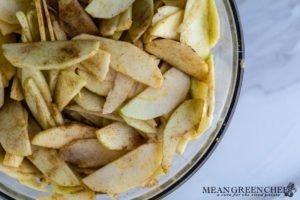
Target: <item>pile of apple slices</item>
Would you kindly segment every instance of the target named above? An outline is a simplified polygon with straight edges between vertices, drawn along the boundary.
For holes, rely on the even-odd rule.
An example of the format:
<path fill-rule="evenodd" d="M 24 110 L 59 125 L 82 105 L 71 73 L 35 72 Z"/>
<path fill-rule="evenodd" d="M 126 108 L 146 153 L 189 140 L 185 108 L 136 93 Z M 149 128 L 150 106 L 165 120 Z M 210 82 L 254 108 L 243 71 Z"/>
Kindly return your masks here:
<path fill-rule="evenodd" d="M 212 124 L 215 100 L 215 85 L 214 62 L 211 50 L 216 44 L 220 36 L 220 27 L 218 13 L 214 0 L 67 0 L 1 0 L 0 5 L 0 138 L 0 170 L 28 187 L 41 191 L 46 191 L 45 187 L 51 183 L 53 195 L 38 199 L 95 199 L 95 192 L 114 195 L 139 187 L 150 187 L 158 183 L 157 178 L 169 172 L 175 153 L 183 154 L 189 141 L 199 138 Z"/>

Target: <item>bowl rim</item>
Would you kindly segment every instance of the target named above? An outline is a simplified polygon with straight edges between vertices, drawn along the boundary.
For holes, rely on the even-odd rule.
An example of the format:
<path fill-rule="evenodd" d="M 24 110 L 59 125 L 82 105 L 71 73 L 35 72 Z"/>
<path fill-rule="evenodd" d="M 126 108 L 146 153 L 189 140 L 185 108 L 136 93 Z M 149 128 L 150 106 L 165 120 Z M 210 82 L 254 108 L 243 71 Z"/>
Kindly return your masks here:
<path fill-rule="evenodd" d="M 220 142 L 226 131 L 229 125 L 236 108 L 241 91 L 244 73 L 245 57 L 245 51 L 243 31 L 239 13 L 235 0 L 223 0 L 227 1 L 232 13 L 233 20 L 235 24 L 237 53 L 237 63 L 236 82 L 234 87 L 233 92 L 232 98 L 226 115 L 220 129 L 211 143 L 207 149 L 198 161 L 183 175 L 163 190 L 149 199 L 150 200 L 154 200 L 161 199 L 167 196 L 173 192 L 181 186 L 193 176 L 204 164 L 212 154 Z"/>
<path fill-rule="evenodd" d="M 227 1 L 232 13 L 233 20 L 235 24 L 236 37 L 237 47 L 237 66 L 238 66 L 236 74 L 236 83 L 234 87 L 233 92 L 232 98 L 227 113 L 220 129 L 211 143 L 207 149 L 198 161 L 183 175 L 163 190 L 149 199 L 150 200 L 154 200 L 161 199 L 167 196 L 173 192 L 181 186 L 193 176 L 204 164 L 212 154 L 220 142 L 226 131 L 231 120 L 238 102 L 242 85 L 243 77 L 244 73 L 245 57 L 245 53 L 244 40 L 241 22 L 238 9 L 235 0 L 223 0 Z M 4 191 L 0 191 L 0 197 L 6 200 L 14 200 L 14 198 L 7 195 Z M 5 185 L 0 184 L 2 188 Z"/>

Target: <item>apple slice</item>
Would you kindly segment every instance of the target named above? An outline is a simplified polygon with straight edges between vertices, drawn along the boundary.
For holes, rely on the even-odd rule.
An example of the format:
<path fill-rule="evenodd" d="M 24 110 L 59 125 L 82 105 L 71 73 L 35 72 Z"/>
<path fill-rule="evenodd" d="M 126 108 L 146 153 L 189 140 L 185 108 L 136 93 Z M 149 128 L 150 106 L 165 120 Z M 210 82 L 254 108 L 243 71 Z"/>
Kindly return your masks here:
<path fill-rule="evenodd" d="M 39 89 L 43 97 L 46 101 L 51 102 L 52 100 L 51 93 L 47 82 L 45 78 L 43 73 L 39 70 L 31 69 L 23 69 L 21 72 L 22 76 L 21 83 L 22 86 L 27 78 L 32 78 L 35 82 Z"/>
<path fill-rule="evenodd" d="M 96 132 L 96 135 L 101 144 L 110 150 L 129 150 L 133 149 L 142 143 L 142 139 L 138 133 L 137 134 L 136 130 L 125 124 L 120 122 L 115 122 L 101 129 Z"/>
<path fill-rule="evenodd" d="M 4 105 L 5 95 L 5 90 L 3 82 L 4 77 L 3 76 L 0 71 L 0 108 Z"/>
<path fill-rule="evenodd" d="M 13 78 L 16 73 L 16 68 L 10 64 L 4 56 L 2 52 L 2 50 L 0 47 L 0 72 L 2 75 L 2 82 L 4 87 L 6 87 L 9 85 L 9 81 Z M 11 35 L 3 36 L 0 34 L 0 45 L 10 43 L 16 42 L 16 37 L 15 35 Z"/>
<path fill-rule="evenodd" d="M 17 101 L 21 101 L 24 100 L 24 94 L 23 96 L 22 86 L 21 86 L 19 78 L 16 76 L 15 76 L 12 83 L 10 94 L 10 98 Z M 1 81 L 0 84 L 1 86 Z"/>
<path fill-rule="evenodd" d="M 45 42 L 25 43 L 3 44 L 2 46 L 4 55 L 9 62 L 13 65 L 20 68 L 31 68 L 43 70 L 56 69 L 63 69 L 69 67 L 78 63 L 95 55 L 98 51 L 100 43 L 97 41 L 56 41 L 54 42 Z"/>
<path fill-rule="evenodd" d="M 110 59 L 111 57 L 109 53 L 105 51 L 101 50 L 99 50 L 97 54 L 91 58 L 86 60 L 81 63 L 84 68 L 85 69 L 89 72 L 95 76 L 96 76 L 99 81 L 104 81 L 109 71 Z"/>
<path fill-rule="evenodd" d="M 110 70 L 107 75 L 104 81 L 100 81 L 97 77 L 90 73 L 89 73 L 86 71 L 80 69 L 79 68 L 78 73 L 81 77 L 87 81 L 87 83 L 85 86 L 88 90 L 98 95 L 103 96 L 107 96 L 109 92 L 113 87 L 115 76 L 116 73 L 114 71 Z"/>
<path fill-rule="evenodd" d="M 5 22 L 0 19 L 0 32 L 3 36 L 7 36 L 13 33 L 19 33 L 21 32 L 21 28 L 19 24 L 9 24 Z"/>
<path fill-rule="evenodd" d="M 216 5 L 215 0 L 208 0 L 208 15 L 209 33 L 209 37 L 210 47 L 213 48 L 217 43 L 219 41 L 221 32 L 220 27 L 220 21 L 218 11 Z"/>
<path fill-rule="evenodd" d="M 55 193 L 50 196 L 46 196 L 38 197 L 37 200 L 95 200 L 96 198 L 94 192 L 87 190 L 83 190 L 85 191 L 81 191 L 69 193 L 65 193 L 61 194 L 59 193 Z"/>
<path fill-rule="evenodd" d="M 76 96 L 87 83 L 85 79 L 78 75 L 72 70 L 64 70 L 62 71 L 61 71 L 58 79 L 56 88 L 54 98 L 59 110 L 63 110 L 64 107 L 68 105 L 71 100 Z"/>
<path fill-rule="evenodd" d="M 74 164 L 82 168 L 99 167 L 100 167 L 109 163 L 117 159 L 122 156 L 126 153 L 126 151 L 122 151 L 110 150 L 105 147 L 96 139 L 80 139 L 82 140 L 77 140 L 70 143 L 63 147 L 60 151 L 60 155 L 66 162 Z"/>
<path fill-rule="evenodd" d="M 135 1 L 133 0 L 113 0 L 115 1 L 107 0 L 92 0 L 86 8 L 86 12 L 90 14 L 92 17 L 96 18 L 100 18 L 109 19 L 114 17 L 118 15 L 129 8 L 132 4 Z"/>
<path fill-rule="evenodd" d="M 151 25 L 151 21 L 154 13 L 154 4 L 153 0 L 140 0 L 134 2 L 132 8 L 132 18 L 133 22 L 131 27 L 129 30 L 129 34 L 133 42 L 137 42 L 149 27 Z"/>
<path fill-rule="evenodd" d="M 97 129 L 92 127 L 81 124 L 76 123 L 74 124 L 61 126 L 45 130 L 36 134 L 32 140 L 32 144 L 43 147 L 56 149 L 60 149 L 60 148 L 74 140 L 78 139 L 89 138 L 95 138 L 96 136 L 95 134 Z"/>
<path fill-rule="evenodd" d="M 24 156 L 31 155 L 32 152 L 27 130 L 28 124 L 28 113 L 23 107 L 21 103 L 7 98 L 4 105 L 0 111 L 0 141 L 2 146 L 6 152 L 16 155 L 20 156 Z"/>
<path fill-rule="evenodd" d="M 114 84 L 114 86 L 109 93 L 106 99 L 106 101 L 103 108 L 103 114 L 108 114 L 113 112 L 117 109 L 118 109 L 121 104 L 124 103 L 128 96 L 130 90 L 133 86 L 135 81 L 129 77 L 126 76 L 120 73 L 117 73 Z"/>
<path fill-rule="evenodd" d="M 3 161 L 3 165 L 4 165 L 8 167 L 12 167 L 16 168 L 20 167 L 20 164 L 21 166 L 23 159 L 24 161 L 24 156 L 20 156 L 9 153 L 6 153 Z"/>
<path fill-rule="evenodd" d="M 110 36 L 115 35 L 113 34 L 117 31 L 117 27 L 119 23 L 120 15 L 118 15 L 110 19 L 103 19 L 101 20 L 100 33 L 103 36 Z"/>
<path fill-rule="evenodd" d="M 141 146 L 117 160 L 105 166 L 94 173 L 83 179 L 84 184 L 88 186 L 91 190 L 104 193 L 111 194 L 116 194 L 127 191 L 133 188 L 137 187 L 142 186 L 145 181 L 150 177 L 161 164 L 162 154 L 160 145 L 156 143 L 149 143 Z"/>
<path fill-rule="evenodd" d="M 198 53 L 198 55 L 205 59 L 209 56 L 210 50 L 209 28 L 208 21 L 209 16 L 208 15 L 208 0 L 188 0 L 186 4 L 192 4 L 190 11 L 188 5 L 187 7 L 185 12 L 186 12 L 183 23 L 181 29 L 181 36 L 180 40 L 181 42 L 190 46 Z M 193 2 L 194 3 L 189 3 L 189 1 Z"/>
<path fill-rule="evenodd" d="M 165 39 L 159 39 L 161 40 L 156 40 L 150 43 L 146 44 L 145 49 L 148 52 L 167 62 L 168 63 L 177 68 L 192 76 L 201 80 L 205 78 L 208 72 L 207 65 L 203 59 L 195 52 L 188 46 L 179 42 L 171 40 Z"/>
<path fill-rule="evenodd" d="M 136 119 L 147 120 L 155 118 L 163 115 L 173 110 L 178 104 L 184 100 L 189 90 L 190 84 L 190 79 L 187 75 L 180 71 L 175 68 L 172 68 L 164 74 L 164 83 L 160 89 L 148 88 L 141 93 L 124 106 L 120 111 L 124 115 Z"/>
<path fill-rule="evenodd" d="M 156 137 L 157 129 L 156 127 L 157 125 L 154 119 L 150 120 L 141 120 L 135 119 L 121 115 L 121 116 L 128 125 L 140 131 L 141 131 L 143 136 L 146 135 L 146 138 L 151 139 L 152 139 Z"/>
<path fill-rule="evenodd" d="M 56 126 L 55 120 L 54 120 L 52 116 L 49 108 L 46 101 L 44 99 L 34 80 L 32 78 L 28 78 L 24 81 L 23 88 L 23 89 L 25 100 L 33 116 L 44 129 L 50 128 Z"/>
<path fill-rule="evenodd" d="M 47 177 L 47 178 L 58 185 L 63 186 L 70 187 L 77 186 L 81 185 L 81 184 L 79 180 L 69 167 L 59 156 L 56 150 L 52 149 L 48 149 L 39 147 L 34 147 L 33 150 L 33 154 L 27 158 Z"/>
<path fill-rule="evenodd" d="M 97 112 L 102 112 L 103 108 L 103 107 L 105 100 L 104 98 L 93 93 L 86 89 L 82 89 L 78 95 L 74 98 L 74 100 L 77 104 L 83 108 L 88 111 Z"/>
<path fill-rule="evenodd" d="M 161 0 L 167 5 L 176 6 L 180 7 L 184 7 L 186 3 L 186 0 Z"/>
<path fill-rule="evenodd" d="M 199 125 L 203 111 L 204 104 L 202 100 L 196 99 L 186 100 L 174 111 L 166 125 L 166 126 L 163 132 L 163 157 L 162 166 L 165 172 L 169 172 L 168 171 L 171 165 L 172 160 L 176 152 L 177 147 L 181 138 L 183 138 L 184 134 Z"/>
<path fill-rule="evenodd" d="M 162 85 L 163 79 L 162 75 L 159 69 L 156 61 L 154 57 L 146 53 L 137 47 L 131 44 L 126 42 L 116 41 L 100 37 L 89 35 L 84 34 L 73 38 L 76 40 L 99 40 L 101 43 L 101 48 L 110 53 L 111 55 L 111 67 L 116 71 L 124 74 L 130 77 L 135 80 L 155 88 L 158 88 Z"/>
<path fill-rule="evenodd" d="M 127 10 L 120 14 L 119 24 L 118 24 L 117 28 L 117 32 L 125 31 L 126 30 L 130 29 L 130 28 L 132 24 L 132 7 L 129 7 Z"/>
<path fill-rule="evenodd" d="M 78 0 L 57 0 L 58 2 L 59 18 L 60 24 L 62 28 L 68 36 L 69 37 L 73 37 L 82 33 L 96 34 L 98 33 L 98 29 L 92 18 L 87 14 L 83 8 Z"/>
<path fill-rule="evenodd" d="M 152 25 L 154 25 L 158 22 L 167 17 L 181 10 L 179 9 L 181 8 L 179 8 L 175 6 L 170 6 L 167 5 L 163 6 L 157 9 L 157 13 L 153 16 L 152 23 Z"/>
<path fill-rule="evenodd" d="M 25 12 L 33 8 L 32 4 L 30 3 L 33 1 L 29 0 L 21 0 L 23 1 L 17 0 L 10 0 L 8 1 L 0 1 L 0 20 L 1 20 L 9 24 L 18 24 L 18 21 L 15 15 L 18 11 L 23 11 Z"/>
<path fill-rule="evenodd" d="M 200 86 L 204 84 L 192 84 L 191 88 L 193 92 L 193 89 L 195 94 L 197 90 L 198 91 L 197 93 L 202 95 L 195 96 L 194 94 L 195 98 L 197 98 L 202 99 L 205 103 L 205 105 L 202 118 L 197 130 L 197 134 L 194 135 L 193 139 L 196 139 L 200 137 L 212 124 L 214 111 L 215 109 L 215 77 L 214 62 L 213 55 L 210 55 L 207 61 L 209 69 L 209 73 L 207 78 L 204 81 L 205 86 Z"/>
<path fill-rule="evenodd" d="M 121 121 L 122 123 L 123 119 L 120 116 L 114 113 L 108 114 L 104 114 L 101 112 L 97 112 L 85 110 L 85 109 L 76 104 L 73 104 L 68 106 L 64 109 L 67 110 L 74 111 L 79 113 L 80 114 L 87 114 L 96 116 L 111 120 L 117 121 Z"/>
<path fill-rule="evenodd" d="M 183 18 L 184 13 L 181 9 L 173 14 L 159 21 L 149 30 L 149 34 L 156 37 L 168 39 L 178 40 L 180 36 L 179 31 L 179 26 L 181 25 Z"/>

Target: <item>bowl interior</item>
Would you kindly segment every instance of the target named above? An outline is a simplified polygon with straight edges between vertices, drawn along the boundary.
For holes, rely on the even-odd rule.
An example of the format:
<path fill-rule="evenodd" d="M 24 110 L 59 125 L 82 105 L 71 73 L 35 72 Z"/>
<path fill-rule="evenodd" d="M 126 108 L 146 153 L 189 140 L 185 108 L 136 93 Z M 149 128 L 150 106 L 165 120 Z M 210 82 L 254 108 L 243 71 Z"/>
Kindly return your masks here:
<path fill-rule="evenodd" d="M 216 84 L 216 109 L 214 115 L 214 120 L 213 125 L 202 137 L 195 141 L 190 142 L 183 156 L 176 156 L 169 174 L 160 178 L 158 185 L 151 188 L 141 188 L 135 189 L 117 196 L 117 199 L 143 199 L 158 198 L 164 196 L 177 187 L 199 168 L 205 161 L 208 156 L 219 141 L 219 138 L 227 124 L 228 119 L 229 119 L 238 96 L 238 89 L 240 88 L 241 72 L 241 43 L 239 36 L 238 24 L 237 20 L 236 12 L 233 7 L 233 2 L 225 0 L 216 0 L 217 5 L 220 17 L 221 27 L 221 38 L 217 46 L 212 50 L 215 58 Z M 7 195 L 16 199 L 33 199 L 38 196 L 45 195 L 45 193 L 38 192 L 21 185 L 15 180 L 0 172 L 0 190 Z M 110 197 L 103 195 L 98 195 L 96 199 L 111 199 Z"/>

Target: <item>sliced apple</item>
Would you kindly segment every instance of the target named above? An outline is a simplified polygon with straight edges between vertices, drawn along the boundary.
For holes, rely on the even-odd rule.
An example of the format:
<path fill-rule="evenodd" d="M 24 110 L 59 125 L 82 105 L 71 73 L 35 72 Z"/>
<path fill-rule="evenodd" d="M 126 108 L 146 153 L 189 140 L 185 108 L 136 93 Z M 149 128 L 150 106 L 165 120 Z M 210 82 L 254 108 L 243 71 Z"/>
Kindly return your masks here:
<path fill-rule="evenodd" d="M 59 156 L 56 150 L 43 148 L 39 147 L 34 147 L 33 150 L 33 154 L 27 158 L 43 173 L 44 177 L 45 176 L 50 180 L 58 185 L 63 186 L 70 187 L 82 185 L 81 184 L 79 180 L 69 167 Z"/>
<path fill-rule="evenodd" d="M 37 15 L 35 10 L 31 10 L 26 13 L 26 15 L 27 19 L 30 30 L 30 32 L 32 37 L 32 41 L 39 41 L 40 39 L 39 27 L 37 19 Z"/>
<path fill-rule="evenodd" d="M 220 28 L 220 21 L 218 12 L 217 7 L 215 1 L 216 0 L 208 0 L 208 15 L 209 33 L 209 37 L 210 47 L 212 48 L 216 45 L 220 38 L 221 31 Z"/>
<path fill-rule="evenodd" d="M 116 31 L 113 35 L 109 37 L 110 39 L 118 41 L 119 40 L 120 40 L 124 32 L 125 31 Z"/>
<path fill-rule="evenodd" d="M 6 153 L 3 161 L 3 165 L 10 167 L 18 168 L 21 165 L 24 158 L 24 156 L 18 156 L 13 154 L 7 153 Z"/>
<path fill-rule="evenodd" d="M 101 144 L 107 148 L 111 150 L 129 150 L 133 149 L 142 143 L 142 139 L 138 133 L 137 134 L 136 130 L 125 124 L 120 122 L 115 122 L 101 129 L 96 132 L 96 135 Z"/>
<path fill-rule="evenodd" d="M 79 115 L 83 117 L 85 121 L 86 119 L 89 123 L 90 124 L 91 124 L 96 127 L 103 127 L 103 122 L 105 118 L 104 118 L 94 115 L 86 113 L 79 113 Z"/>
<path fill-rule="evenodd" d="M 15 76 L 12 83 L 10 95 L 10 98 L 17 101 L 21 101 L 25 98 L 24 97 L 21 84 L 20 83 L 19 78 L 16 76 Z M 2 83 L 0 81 L 0 88 Z M 0 95 L 1 97 L 1 93 Z"/>
<path fill-rule="evenodd" d="M 161 0 L 167 5 L 176 6 L 180 7 L 184 7 L 186 3 L 186 0 Z"/>
<path fill-rule="evenodd" d="M 207 65 L 203 59 L 188 46 L 176 41 L 165 39 L 157 40 L 147 44 L 146 43 L 145 50 L 163 60 L 175 67 L 179 69 L 192 76 L 201 80 L 205 78 L 207 74 L 208 70 Z"/>
<path fill-rule="evenodd" d="M 93 92 L 98 95 L 103 96 L 107 96 L 109 92 L 113 87 L 115 77 L 115 73 L 110 70 L 107 75 L 104 81 L 99 81 L 98 78 L 91 74 L 83 70 L 78 70 L 78 74 L 87 81 L 87 85 L 86 83 L 85 87 L 86 88 L 92 92 Z"/>
<path fill-rule="evenodd" d="M 113 113 L 109 114 L 103 114 L 102 112 L 98 112 L 88 111 L 76 104 L 73 104 L 68 106 L 64 109 L 74 111 L 79 113 L 82 114 L 82 113 L 85 114 L 93 115 L 107 119 L 117 121 L 121 121 L 122 123 L 123 119 L 118 115 Z"/>
<path fill-rule="evenodd" d="M 188 1 L 193 1 L 192 6 L 190 10 L 189 11 L 187 6 L 185 13 L 186 12 L 184 20 L 181 29 L 181 36 L 180 40 L 181 42 L 190 46 L 196 51 L 198 55 L 205 59 L 209 56 L 210 50 L 209 28 L 208 21 L 209 16 L 208 15 L 208 0 L 198 0 L 196 1 L 192 0 L 187 0 L 187 4 L 192 4 Z"/>
<path fill-rule="evenodd" d="M 42 175 L 40 171 L 29 161 L 26 158 L 22 157 L 23 158 L 21 163 L 20 166 L 14 168 L 10 168 L 11 170 L 12 171 L 21 173 L 25 174 L 29 174 L 36 175 L 38 177 L 40 177 Z M 6 155 L 10 155 L 6 153 L 4 158 L 5 160 Z M 4 159 L 3 162 L 4 164 Z"/>
<path fill-rule="evenodd" d="M 52 95 L 54 95 L 56 87 L 60 72 L 60 70 L 50 70 L 47 72 L 46 73 L 47 80 L 51 94 Z"/>
<path fill-rule="evenodd" d="M 161 72 L 160 72 L 154 57 L 149 55 L 137 47 L 131 44 L 126 42 L 116 41 L 100 37 L 88 35 L 80 35 L 80 36 L 73 38 L 79 40 L 79 39 L 86 40 L 99 40 L 101 43 L 101 48 L 107 51 L 111 54 L 111 67 L 118 72 L 122 73 L 130 77 L 135 80 L 155 88 L 159 88 L 162 85 L 163 79 Z M 140 64 L 143 63 L 143 65 Z"/>
<path fill-rule="evenodd" d="M 113 0 L 115 1 L 107 0 L 92 0 L 86 8 L 87 13 L 89 13 L 92 17 L 96 18 L 100 18 L 109 19 L 114 17 L 118 15 L 126 10 L 131 6 L 134 1 L 135 0 Z"/>
<path fill-rule="evenodd" d="M 4 36 L 6 36 L 13 33 L 19 33 L 21 32 L 21 28 L 19 24 L 9 24 L 5 22 L 0 19 L 0 33 Z"/>
<path fill-rule="evenodd" d="M 183 155 L 189 142 L 192 140 L 195 135 L 197 135 L 197 131 L 194 129 L 192 129 L 190 130 L 185 133 L 184 134 L 178 141 L 178 146 L 177 144 L 176 152 L 181 155 Z M 202 118 L 201 119 L 202 121 Z"/>
<path fill-rule="evenodd" d="M 48 105 L 49 110 L 51 114 L 51 116 L 54 120 L 57 126 L 60 126 L 64 124 L 64 119 L 61 113 L 56 105 L 57 104 L 54 104 L 50 102 L 46 105 Z"/>
<path fill-rule="evenodd" d="M 74 71 L 70 70 L 64 70 L 62 71 L 61 71 L 58 79 L 55 93 L 54 98 L 59 110 L 63 110 L 64 107 L 68 105 L 71 100 L 76 96 L 87 83 L 87 81 L 83 78 L 75 73 Z"/>
<path fill-rule="evenodd" d="M 16 14 L 16 16 L 22 28 L 22 36 L 23 34 L 26 38 L 26 40 L 30 42 L 33 41 L 29 25 L 27 18 L 24 12 L 20 11 L 19 10 Z"/>
<path fill-rule="evenodd" d="M 32 114 L 36 120 L 37 120 L 41 127 L 45 129 L 50 128 L 56 126 L 56 124 L 54 120 L 51 115 L 51 113 L 48 106 L 46 101 L 44 99 L 35 82 L 32 78 L 29 78 L 24 81 L 23 88 L 25 100 Z"/>
<path fill-rule="evenodd" d="M 210 55 L 207 61 L 208 64 L 209 72 L 208 76 L 206 80 L 207 83 L 209 88 L 208 93 L 208 116 L 210 121 L 210 125 L 212 123 L 214 111 L 215 109 L 215 74 L 214 59 L 213 55 Z"/>
<path fill-rule="evenodd" d="M 101 50 L 99 50 L 97 54 L 91 58 L 86 60 L 81 63 L 87 71 L 91 73 L 95 76 L 96 76 L 99 81 L 104 81 L 109 71 L 110 59 L 111 57 L 109 53 L 105 51 Z"/>
<path fill-rule="evenodd" d="M 117 28 L 117 32 L 125 31 L 126 30 L 130 29 L 130 28 L 132 24 L 132 7 L 129 7 L 127 10 L 120 14 L 119 22 Z"/>
<path fill-rule="evenodd" d="M 136 129 L 145 133 L 148 139 L 154 139 L 152 138 L 156 137 L 157 129 L 156 127 L 157 125 L 155 121 L 156 120 L 140 120 L 124 116 L 123 114 L 122 117 L 127 124 L 132 127 Z M 144 135 L 143 133 L 142 135 Z"/>
<path fill-rule="evenodd" d="M 75 97 L 74 100 L 77 104 L 83 108 L 88 111 L 98 112 L 102 112 L 103 108 L 103 107 L 105 100 L 104 98 L 93 93 L 86 89 L 82 89 L 80 92 L 80 94 Z"/>
<path fill-rule="evenodd" d="M 134 80 L 120 73 L 117 73 L 114 83 L 114 86 L 109 93 L 106 99 L 106 101 L 103 108 L 103 114 L 108 114 L 113 112 L 117 109 L 118 109 L 121 104 L 124 103 L 128 96 L 130 90 L 133 86 L 134 84 Z"/>
<path fill-rule="evenodd" d="M 56 69 L 63 69 L 69 67 L 93 56 L 97 53 L 100 45 L 98 41 L 57 41 L 53 42 L 45 42 L 25 43 L 3 44 L 2 46 L 4 55 L 9 62 L 15 66 L 21 68 L 31 68 L 43 70 Z"/>
<path fill-rule="evenodd" d="M 208 84 L 203 81 L 200 81 L 194 78 L 191 81 L 191 91 L 190 91 L 193 98 L 196 99 L 203 99 L 201 100 L 206 101 L 208 94 L 208 89 L 209 91 Z"/>
<path fill-rule="evenodd" d="M 130 99 L 136 96 L 146 89 L 147 87 L 147 86 L 138 82 L 135 82 L 135 83 L 130 90 L 128 94 L 128 98 Z"/>
<path fill-rule="evenodd" d="M 53 193 L 64 194 L 76 193 L 84 190 L 85 189 L 82 185 L 73 187 L 66 187 L 60 186 L 56 184 L 52 183 L 51 186 L 52 184 L 52 189 Z M 73 166 L 72 169 L 73 171 Z"/>
<path fill-rule="evenodd" d="M 152 19 L 154 12 L 154 1 L 152 0 L 138 0 L 133 3 L 132 10 L 132 18 L 133 22 L 131 27 L 129 30 L 129 34 L 133 42 L 137 42 L 149 27 L 151 24 Z"/>
<path fill-rule="evenodd" d="M 28 121 L 28 113 L 23 107 L 21 103 L 7 98 L 4 105 L 0 111 L 0 140 L 1 144 L 5 151 L 11 154 L 22 156 L 26 156 L 31 155 L 32 152 L 27 130 L 28 124 L 27 119 Z"/>
<path fill-rule="evenodd" d="M 188 131 L 196 127 L 200 122 L 203 111 L 203 101 L 198 99 L 194 99 L 190 100 L 186 100 L 174 111 L 166 125 L 166 126 L 163 132 L 163 157 L 162 166 L 165 172 L 168 172 L 169 169 L 174 156 L 176 152 L 176 149 L 180 140 L 184 135 Z"/>
<path fill-rule="evenodd" d="M 27 78 L 32 78 L 35 82 L 41 93 L 43 97 L 46 101 L 51 102 L 52 100 L 52 98 L 50 90 L 47 82 L 45 78 L 43 73 L 39 70 L 31 69 L 23 69 L 21 73 L 22 75 L 21 84 L 22 86 Z"/>
<path fill-rule="evenodd" d="M 38 124 L 31 116 L 29 116 L 28 121 L 28 133 L 30 140 L 38 133 L 42 131 L 41 127 Z"/>
<path fill-rule="evenodd" d="M 154 25 L 158 22 L 167 17 L 181 10 L 179 7 L 166 5 L 164 6 L 163 6 L 157 9 L 157 13 L 153 16 L 152 23 L 152 25 Z"/>
<path fill-rule="evenodd" d="M 50 196 L 46 196 L 38 197 L 37 200 L 63 200 L 61 199 L 66 200 L 95 200 L 96 197 L 94 192 L 86 190 L 82 191 L 76 192 L 64 194 L 55 193 Z"/>
<path fill-rule="evenodd" d="M 39 31 L 41 41 L 46 41 L 47 39 L 45 23 L 46 23 L 44 17 L 43 13 L 42 4 L 41 0 L 35 0 L 33 1 L 34 3 L 35 8 L 37 15 L 37 19 Z"/>
<path fill-rule="evenodd" d="M 111 194 L 116 194 L 127 191 L 133 188 L 141 186 L 154 172 L 161 164 L 162 154 L 160 145 L 155 143 L 149 143 L 141 146 L 117 160 L 105 166 L 94 173 L 83 179 L 84 184 L 88 186 L 91 190 L 104 193 Z"/>
<path fill-rule="evenodd" d="M 0 20 L 1 20 L 9 24 L 18 24 L 18 21 L 15 15 L 18 11 L 23 11 L 25 12 L 33 8 L 32 3 L 31 5 L 31 0 L 21 0 L 23 1 L 17 0 L 10 0 L 8 1 L 1 1 L 0 4 Z"/>
<path fill-rule="evenodd" d="M 117 27 L 119 23 L 120 15 L 118 15 L 110 19 L 105 19 L 101 20 L 100 31 L 101 35 L 104 36 L 111 36 L 117 31 Z"/>
<path fill-rule="evenodd" d="M 53 20 L 53 29 L 56 39 L 56 40 L 60 40 L 64 41 L 62 40 L 67 40 L 67 36 L 65 32 L 63 30 L 59 24 L 56 20 Z"/>
<path fill-rule="evenodd" d="M 149 30 L 149 34 L 156 37 L 168 39 L 178 40 L 180 36 L 179 32 L 179 28 L 182 22 L 184 13 L 181 9 L 173 14 L 159 21 Z"/>
<path fill-rule="evenodd" d="M 55 41 L 56 39 L 54 33 L 53 26 L 51 18 L 51 13 L 50 15 L 49 9 L 47 4 L 47 0 L 42 0 L 42 6 L 44 11 L 44 15 L 46 19 L 48 31 L 50 38 L 51 41 Z"/>
<path fill-rule="evenodd" d="M 121 113 L 126 116 L 136 119 L 147 120 L 155 118 L 163 115 L 173 110 L 178 104 L 184 100 L 188 92 L 190 85 L 190 79 L 187 75 L 180 71 L 174 68 L 172 68 L 164 74 L 164 83 L 160 89 L 148 88 L 141 93 L 127 104 L 121 109 Z"/>
<path fill-rule="evenodd" d="M 96 137 L 95 133 L 97 129 L 92 127 L 81 124 L 76 123 L 74 124 L 66 125 L 53 128 L 40 132 L 36 135 L 34 137 L 32 140 L 32 144 L 43 147 L 51 148 L 56 149 L 60 149 L 60 148 L 74 140 L 79 139 L 90 138 L 94 138 Z"/>
<path fill-rule="evenodd" d="M 96 34 L 98 33 L 98 29 L 94 22 L 91 18 L 85 11 L 80 4 L 78 0 L 60 0 L 58 1 L 59 13 L 59 18 L 60 24 L 62 28 L 66 33 L 69 37 L 73 37 L 82 33 Z"/>
<path fill-rule="evenodd" d="M 6 87 L 9 85 L 9 81 L 13 78 L 16 73 L 16 68 L 11 65 L 3 55 L 2 50 L 1 48 L 0 51 L 0 72 L 2 75 L 2 82 L 4 87 Z M 11 35 L 3 36 L 0 33 L 0 45 L 10 43 L 12 43 L 16 41 L 16 37 L 15 35 Z"/>
<path fill-rule="evenodd" d="M 102 145 L 101 145 L 97 139 L 82 139 L 73 142 L 67 145 L 60 150 L 60 155 L 66 162 L 74 164 L 82 168 L 97 167 L 99 167 L 111 162 L 117 159 L 123 155 L 124 155 L 125 151 L 119 151 L 109 150 Z"/>
<path fill-rule="evenodd" d="M 0 71 L 0 108 L 3 106 L 5 98 L 5 91 L 4 88 L 5 90 L 3 82 L 3 77 Z"/>

